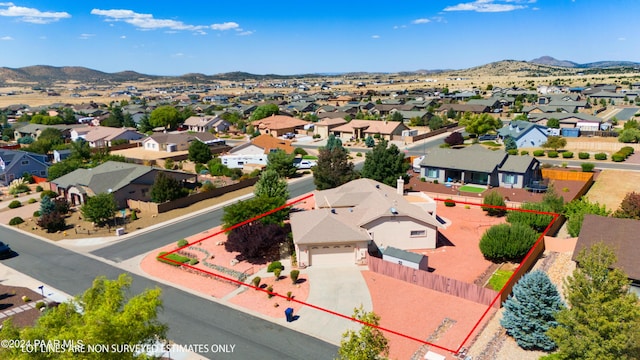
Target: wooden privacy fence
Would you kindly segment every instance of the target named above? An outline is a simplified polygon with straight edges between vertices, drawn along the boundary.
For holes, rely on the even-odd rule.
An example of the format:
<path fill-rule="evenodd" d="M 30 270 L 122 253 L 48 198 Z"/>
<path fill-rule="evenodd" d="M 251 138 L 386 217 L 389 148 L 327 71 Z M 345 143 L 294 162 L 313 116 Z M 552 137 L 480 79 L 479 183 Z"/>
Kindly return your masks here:
<path fill-rule="evenodd" d="M 519 279 L 531 269 L 545 249 L 544 239 L 538 241 L 530 251 L 530 255 L 523 261 L 517 270 L 512 276 L 511 280 L 506 284 L 501 293 L 500 306 L 508 297 L 511 294 L 513 286 L 519 281 Z"/>
<path fill-rule="evenodd" d="M 581 172 L 564 170 L 552 169 L 541 169 L 542 173 L 542 177 L 545 179 L 558 180 L 563 180 L 576 181 L 587 182 L 592 180 L 594 174 L 591 172 Z"/>
<path fill-rule="evenodd" d="M 443 293 L 458 297 L 488 306 L 498 296 L 498 292 L 484 287 L 439 275 L 431 273 L 427 271 L 414 269 L 374 257 L 368 256 L 368 266 L 371 271 L 413 284 Z M 497 306 L 500 304 L 493 304 Z"/>

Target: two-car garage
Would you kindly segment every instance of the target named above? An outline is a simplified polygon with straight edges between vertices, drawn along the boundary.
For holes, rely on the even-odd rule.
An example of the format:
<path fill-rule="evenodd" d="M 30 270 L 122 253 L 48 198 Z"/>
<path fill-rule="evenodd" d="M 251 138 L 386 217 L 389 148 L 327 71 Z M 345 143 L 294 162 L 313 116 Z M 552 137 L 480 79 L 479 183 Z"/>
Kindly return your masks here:
<path fill-rule="evenodd" d="M 353 245 L 341 245 L 337 244 L 335 245 L 313 245 L 308 248 L 309 254 L 309 266 L 338 265 L 344 265 L 355 264 L 356 257 Z"/>

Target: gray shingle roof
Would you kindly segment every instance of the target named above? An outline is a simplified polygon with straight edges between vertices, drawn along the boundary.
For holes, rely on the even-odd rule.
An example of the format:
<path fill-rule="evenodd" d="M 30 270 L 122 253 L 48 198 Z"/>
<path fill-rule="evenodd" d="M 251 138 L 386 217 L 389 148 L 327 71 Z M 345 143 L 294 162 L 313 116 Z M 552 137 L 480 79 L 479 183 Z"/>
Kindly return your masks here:
<path fill-rule="evenodd" d="M 109 161 L 91 169 L 78 169 L 52 181 L 60 188 L 67 188 L 74 185 L 81 185 L 89 188 L 95 193 L 107 193 L 110 189 L 114 192 L 129 184 L 134 180 L 154 169 L 153 167 L 127 163 Z"/>
<path fill-rule="evenodd" d="M 504 161 L 507 154 L 503 151 L 492 151 L 480 145 L 474 145 L 461 149 L 445 149 L 439 148 L 429 151 L 420 164 L 420 166 L 480 172 L 491 173 Z"/>
<path fill-rule="evenodd" d="M 522 156 L 514 155 L 509 155 L 504 163 L 499 167 L 499 171 L 503 172 L 518 173 L 525 173 L 531 166 L 533 162 L 538 163 L 539 161 L 533 157 L 526 155 Z"/>
<path fill-rule="evenodd" d="M 512 121 L 507 125 L 498 130 L 498 134 L 503 138 L 509 136 L 516 140 L 518 139 L 534 128 L 541 128 L 542 132 L 546 132 L 547 127 L 526 121 L 516 120 L 518 121 Z"/>

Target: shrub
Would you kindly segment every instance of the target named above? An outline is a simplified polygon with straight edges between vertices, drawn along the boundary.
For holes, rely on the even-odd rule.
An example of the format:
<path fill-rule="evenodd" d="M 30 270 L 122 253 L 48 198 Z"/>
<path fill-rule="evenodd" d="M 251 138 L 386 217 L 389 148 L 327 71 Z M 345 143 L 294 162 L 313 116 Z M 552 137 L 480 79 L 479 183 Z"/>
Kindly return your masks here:
<path fill-rule="evenodd" d="M 536 157 L 540 157 L 545 155 L 545 151 L 543 150 L 535 150 L 533 153 L 534 156 Z"/>
<path fill-rule="evenodd" d="M 549 151 L 547 154 L 548 157 L 551 158 L 557 158 L 558 156 L 558 152 L 556 151 Z"/>
<path fill-rule="evenodd" d="M 174 266 L 178 267 L 185 263 L 190 262 L 191 258 L 174 253 L 167 255 L 163 258 L 160 256 L 167 254 L 167 252 L 160 252 L 157 258 L 158 261 Z M 170 261 L 168 259 L 176 261 L 177 263 Z"/>
<path fill-rule="evenodd" d="M 625 155 L 618 152 L 613 154 L 612 153 L 611 160 L 615 162 L 621 162 L 625 160 L 626 158 L 626 156 Z"/>
<path fill-rule="evenodd" d="M 189 265 L 197 265 L 199 262 L 199 260 L 195 258 L 191 258 L 189 261 Z"/>
<path fill-rule="evenodd" d="M 292 297 L 292 293 L 293 292 L 289 291 L 287 293 L 287 301 L 291 301 Z"/>
<path fill-rule="evenodd" d="M 520 155 L 522 156 L 529 155 L 529 151 L 525 150 L 521 150 L 523 151 L 520 151 Z"/>
<path fill-rule="evenodd" d="M 130 213 L 130 217 L 131 221 L 133 221 L 137 220 L 137 211 L 135 210 L 131 210 Z"/>
<path fill-rule="evenodd" d="M 573 152 L 565 151 L 567 152 L 563 152 L 562 155 L 563 158 L 573 158 L 574 153 Z"/>
<path fill-rule="evenodd" d="M 31 300 L 28 296 L 24 295 L 22 297 L 23 302 L 30 302 Z"/>
<path fill-rule="evenodd" d="M 37 202 L 38 201 L 34 198 L 30 198 L 27 202 L 29 203 L 27 204 L 32 204 Z"/>
<path fill-rule="evenodd" d="M 436 179 L 437 180 L 433 180 L 433 184 L 439 184 L 439 181 Z"/>
<path fill-rule="evenodd" d="M 39 310 L 47 306 L 46 305 L 43 301 L 38 301 L 35 305 L 35 307 Z"/>
<path fill-rule="evenodd" d="M 262 279 L 258 276 L 257 276 L 253 278 L 251 282 L 253 286 L 257 288 L 258 287 L 259 287 L 261 280 Z"/>
<path fill-rule="evenodd" d="M 177 246 L 181 248 L 182 247 L 186 246 L 188 243 L 189 242 L 185 239 L 182 239 L 177 242 Z"/>
<path fill-rule="evenodd" d="M 41 200 L 44 196 L 48 196 L 51 199 L 53 199 L 57 197 L 58 195 L 59 194 L 54 191 L 50 190 L 43 190 L 40 195 Z"/>
<path fill-rule="evenodd" d="M 292 281 L 293 284 L 296 284 L 299 276 L 299 270 L 292 270 L 290 273 L 290 277 Z"/>
<path fill-rule="evenodd" d="M 35 187 L 36 192 L 42 192 L 43 190 L 42 186 L 38 185 L 37 184 L 36 189 Z"/>
<path fill-rule="evenodd" d="M 11 209 L 17 208 L 22 206 L 22 203 L 18 200 L 12 200 L 8 206 Z"/>
<path fill-rule="evenodd" d="M 578 155 L 579 159 L 588 159 L 590 158 L 590 154 L 586 152 L 579 152 Z"/>
<path fill-rule="evenodd" d="M 426 182 L 426 178 L 424 177 L 420 177 L 420 182 Z"/>
<path fill-rule="evenodd" d="M 356 157 L 362 157 L 362 153 L 361 152 L 357 152 L 356 155 Z"/>
<path fill-rule="evenodd" d="M 446 199 L 444 202 L 445 206 L 448 207 L 454 207 L 456 205 L 455 201 L 454 201 L 451 199 Z"/>
<path fill-rule="evenodd" d="M 276 280 L 277 282 L 280 278 L 282 269 L 280 268 L 275 268 L 273 272 Z"/>
<path fill-rule="evenodd" d="M 279 269 L 282 270 L 283 268 L 282 264 L 278 261 L 274 261 L 268 265 L 267 272 L 274 272 L 275 269 Z"/>
<path fill-rule="evenodd" d="M 44 229 L 49 233 L 53 233 L 55 232 L 64 230 L 66 227 L 66 222 L 64 217 L 60 212 L 54 212 L 42 214 L 37 221 L 37 225 Z"/>
<path fill-rule="evenodd" d="M 510 149 L 506 152 L 510 155 L 516 155 L 518 154 L 518 150 L 516 149 Z"/>
<path fill-rule="evenodd" d="M 595 159 L 598 160 L 606 160 L 607 158 L 607 154 L 605 153 L 596 153 L 594 156 Z"/>
<path fill-rule="evenodd" d="M 40 210 L 36 210 L 35 212 L 34 210 L 33 217 L 39 217 L 41 216 L 41 212 Z"/>
<path fill-rule="evenodd" d="M 587 163 L 582 163 L 581 166 L 583 172 L 593 172 L 595 165 L 596 164 L 585 162 Z"/>
<path fill-rule="evenodd" d="M 480 240 L 479 246 L 482 253 L 487 259 L 495 262 L 512 261 L 518 261 L 526 254 L 536 241 L 538 233 L 526 224 L 522 223 L 515 223 L 511 224 L 502 224 L 493 226 L 487 230 Z"/>
<path fill-rule="evenodd" d="M 485 211 L 491 216 L 503 216 L 507 213 L 504 207 L 506 204 L 503 197 L 496 191 L 492 191 L 484 197 L 483 202 L 484 205 L 491 205 L 491 207 L 485 206 L 482 207 L 483 211 Z M 497 206 L 498 208 L 492 207 Z"/>
<path fill-rule="evenodd" d="M 627 157 L 633 154 L 634 152 L 634 148 L 630 146 L 624 146 L 626 147 L 622 147 L 619 151 L 619 153 L 623 153 Z"/>
<path fill-rule="evenodd" d="M 270 285 L 266 287 L 268 298 L 272 298 L 274 296 L 273 289 L 272 285 Z"/>
<path fill-rule="evenodd" d="M 317 139 L 321 137 L 321 135 L 319 134 L 314 134 L 312 138 L 315 139 Z"/>
<path fill-rule="evenodd" d="M 9 221 L 9 225 L 17 225 L 25 222 L 24 221 L 21 217 L 14 217 Z"/>

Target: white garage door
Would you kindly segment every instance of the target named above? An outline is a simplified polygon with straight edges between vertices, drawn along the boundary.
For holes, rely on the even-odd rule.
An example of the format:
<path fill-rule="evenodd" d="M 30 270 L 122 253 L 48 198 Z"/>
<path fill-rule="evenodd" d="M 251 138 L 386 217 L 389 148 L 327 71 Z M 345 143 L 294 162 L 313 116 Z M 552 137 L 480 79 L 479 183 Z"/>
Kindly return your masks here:
<path fill-rule="evenodd" d="M 349 245 L 327 245 L 323 246 L 312 246 L 310 249 L 310 266 L 336 265 L 355 265 L 355 255 L 353 246 Z"/>

